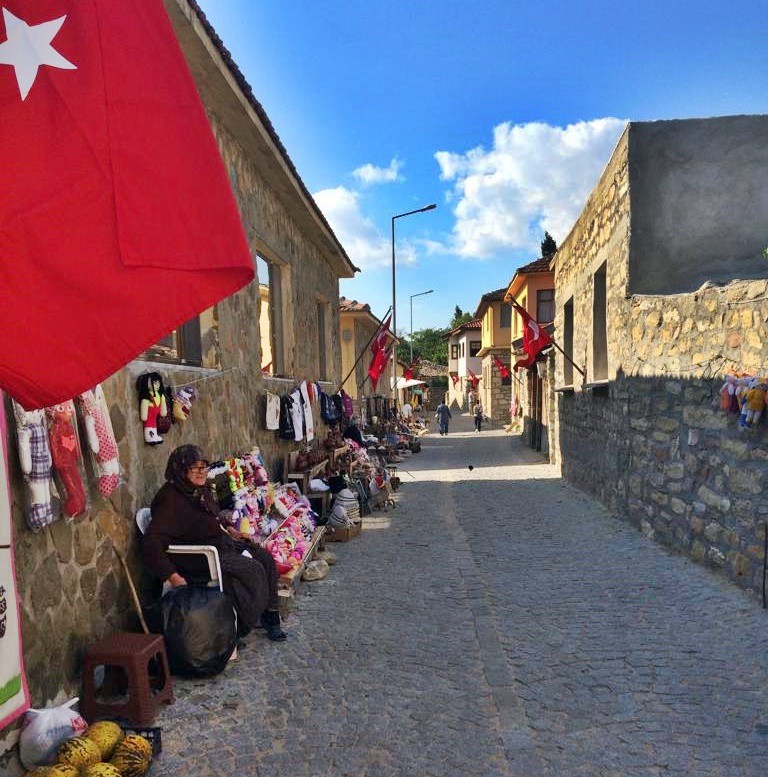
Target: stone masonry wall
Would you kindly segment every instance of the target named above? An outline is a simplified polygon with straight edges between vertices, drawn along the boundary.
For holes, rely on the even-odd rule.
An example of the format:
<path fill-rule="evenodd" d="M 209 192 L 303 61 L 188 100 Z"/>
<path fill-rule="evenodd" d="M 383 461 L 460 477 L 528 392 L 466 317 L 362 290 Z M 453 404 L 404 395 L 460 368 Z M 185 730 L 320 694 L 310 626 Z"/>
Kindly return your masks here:
<path fill-rule="evenodd" d="M 200 443 L 213 458 L 260 446 L 273 474 L 285 453 L 301 444 L 286 444 L 264 428 L 266 382 L 260 371 L 258 284 L 254 283 L 216 306 L 218 343 L 205 345 L 217 348 L 219 370 L 194 369 L 142 361 L 134 362 L 103 383 L 118 441 L 123 482 L 111 499 L 103 500 L 90 488 L 91 507 L 87 515 L 70 524 L 60 521 L 37 535 L 27 530 L 22 511 L 24 492 L 13 433 L 8 435 L 15 547 L 26 668 L 34 707 L 42 707 L 78 694 L 82 651 L 87 643 L 116 629 L 135 626 L 126 580 L 111 545 L 125 553 L 138 583 L 143 579 L 133 515 L 138 507 L 147 505 L 162 482 L 166 460 L 172 448 L 185 443 Z M 333 383 L 322 384 L 329 391 L 339 382 L 338 278 L 313 244 L 297 227 L 273 191 L 263 184 L 257 171 L 217 121 L 211 118 L 252 243 L 288 267 L 290 282 L 285 290 L 289 304 L 285 307 L 287 365 L 296 380 L 268 380 L 270 390 L 282 393 L 303 378 L 315 379 L 317 338 L 316 295 L 331 301 L 326 311 L 328 371 Z M 150 369 L 159 370 L 171 385 L 201 380 L 196 386 L 200 395 L 185 426 L 174 425 L 162 445 L 152 447 L 144 444 L 135 391 L 135 376 Z M 0 753 L 14 742 L 18 730 L 0 732 Z M 322 441 L 327 430 L 316 412 L 316 436 Z"/>
<path fill-rule="evenodd" d="M 631 192 L 627 174 L 626 132 L 570 235 L 561 246 L 556 259 L 557 316 L 556 331 L 563 331 L 563 303 L 573 297 L 574 321 L 574 360 L 587 371 L 587 383 L 592 382 L 592 276 L 604 261 L 607 267 L 607 321 L 609 384 L 592 388 L 574 371 L 574 392 L 557 394 L 556 442 L 565 478 L 598 496 L 620 518 L 631 521 L 649 536 L 704 563 L 717 567 L 740 586 L 759 591 L 762 579 L 764 521 L 768 520 L 766 477 L 768 473 L 768 420 L 753 430 L 739 430 L 735 417 L 719 410 L 719 392 L 725 372 L 742 370 L 755 374 L 768 374 L 764 344 L 768 335 L 768 281 L 735 281 L 723 287 L 704 287 L 695 293 L 658 296 L 626 295 Z M 563 386 L 563 359 L 558 355 L 556 383 Z"/>
<path fill-rule="evenodd" d="M 512 393 L 511 385 L 502 385 L 502 379 L 498 369 L 494 365 L 491 353 L 490 354 L 483 358 L 482 380 L 480 388 L 484 412 L 495 424 L 504 425 L 509 424 L 509 410 Z M 499 349 L 493 352 L 505 365 L 509 366 L 510 352 Z"/>

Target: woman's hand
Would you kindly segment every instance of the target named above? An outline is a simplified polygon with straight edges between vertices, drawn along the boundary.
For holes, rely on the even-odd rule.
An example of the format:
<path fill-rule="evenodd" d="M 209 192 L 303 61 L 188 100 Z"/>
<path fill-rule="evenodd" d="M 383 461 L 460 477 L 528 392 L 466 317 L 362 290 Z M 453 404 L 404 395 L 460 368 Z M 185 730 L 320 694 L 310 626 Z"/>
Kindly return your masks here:
<path fill-rule="evenodd" d="M 187 586 L 187 581 L 183 576 L 178 573 L 174 572 L 167 580 L 174 588 L 178 587 Z"/>

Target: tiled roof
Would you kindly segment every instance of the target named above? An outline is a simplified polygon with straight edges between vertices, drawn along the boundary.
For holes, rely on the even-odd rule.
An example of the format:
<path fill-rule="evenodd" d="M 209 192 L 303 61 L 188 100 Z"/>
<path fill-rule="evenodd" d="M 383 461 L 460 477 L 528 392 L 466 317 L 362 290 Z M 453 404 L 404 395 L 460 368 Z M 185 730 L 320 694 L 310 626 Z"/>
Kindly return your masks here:
<path fill-rule="evenodd" d="M 448 372 L 447 366 L 440 365 L 426 360 L 421 360 L 419 364 L 418 373 L 420 377 L 432 377 L 447 376 Z"/>
<path fill-rule="evenodd" d="M 482 319 L 476 318 L 470 321 L 460 325 L 449 331 L 443 337 L 449 337 L 460 333 L 467 330 L 482 329 Z"/>
<path fill-rule="evenodd" d="M 528 274 L 546 272 L 550 272 L 550 264 L 553 256 L 546 256 L 538 259 L 517 269 L 515 274 Z"/>
<path fill-rule="evenodd" d="M 260 120 L 307 199 L 312 205 L 316 215 L 327 230 L 334 241 L 343 258 L 354 272 L 361 270 L 351 260 L 330 226 L 327 220 L 304 183 L 274 127 L 259 101 L 255 98 L 252 88 L 245 78 L 232 56 L 196 1 L 197 0 L 186 0 L 204 28 L 207 35 L 218 51 L 241 91 L 257 114 Z"/>
<path fill-rule="evenodd" d="M 361 303 L 354 300 L 349 300 L 342 296 L 339 300 L 340 308 L 341 312 L 360 312 L 371 313 L 370 305 L 366 303 Z"/>
<path fill-rule="evenodd" d="M 485 310 L 491 302 L 503 301 L 508 287 L 504 287 L 504 288 L 496 290 L 483 294 L 477 309 L 474 315 L 476 319 L 481 318 Z"/>

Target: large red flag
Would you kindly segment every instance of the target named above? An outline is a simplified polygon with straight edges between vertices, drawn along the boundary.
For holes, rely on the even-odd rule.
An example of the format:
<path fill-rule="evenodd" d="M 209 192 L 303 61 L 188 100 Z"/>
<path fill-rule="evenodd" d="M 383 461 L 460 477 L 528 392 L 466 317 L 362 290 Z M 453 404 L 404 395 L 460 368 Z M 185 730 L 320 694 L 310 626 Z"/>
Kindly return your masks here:
<path fill-rule="evenodd" d="M 494 364 L 499 371 L 502 378 L 510 378 L 510 373 L 509 368 L 494 354 L 492 358 Z"/>
<path fill-rule="evenodd" d="M 390 357 L 391 353 L 390 349 L 382 349 L 377 351 L 374 355 L 368 370 L 368 372 L 374 391 L 376 391 L 378 382 L 385 369 Z"/>
<path fill-rule="evenodd" d="M 417 358 L 412 361 L 404 371 L 403 376 L 404 380 L 410 380 L 414 379 L 414 372 L 418 365 L 419 365 L 420 359 Z"/>
<path fill-rule="evenodd" d="M 0 385 L 29 409 L 66 400 L 105 378 L 176 327 L 252 280 L 253 264 L 231 187 L 194 83 L 161 1 L 121 2 L 114 0 L 2 0 L 0 24 L 0 259 L 0 333 Z"/>
<path fill-rule="evenodd" d="M 380 326 L 375 335 L 371 343 L 370 350 L 374 356 L 385 348 L 387 343 L 391 318 L 390 314 Z"/>
<path fill-rule="evenodd" d="M 521 366 L 530 369 L 536 361 L 538 354 L 552 344 L 552 339 L 536 320 L 531 317 L 526 310 L 513 300 L 511 304 L 521 317 L 524 325 L 523 338 L 523 349 L 526 354 L 524 358 L 518 360 L 513 367 L 516 372 Z"/>
<path fill-rule="evenodd" d="M 473 389 L 476 389 L 480 381 L 480 377 L 474 374 L 475 373 L 471 370 L 467 370 L 469 371 L 470 379 Z"/>

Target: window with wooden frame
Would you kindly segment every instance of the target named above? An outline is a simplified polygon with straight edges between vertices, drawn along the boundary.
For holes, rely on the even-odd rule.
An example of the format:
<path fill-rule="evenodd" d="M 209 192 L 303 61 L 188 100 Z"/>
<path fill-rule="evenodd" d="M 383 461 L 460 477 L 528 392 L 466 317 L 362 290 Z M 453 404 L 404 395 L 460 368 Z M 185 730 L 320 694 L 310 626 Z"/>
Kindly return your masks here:
<path fill-rule="evenodd" d="M 512 308 L 508 304 L 502 303 L 500 307 L 499 322 L 500 328 L 511 328 L 511 320 Z"/>
<path fill-rule="evenodd" d="M 459 345 L 457 344 L 452 344 L 451 347 L 451 359 L 455 360 L 459 358 Z"/>
<path fill-rule="evenodd" d="M 593 381 L 608 380 L 607 326 L 607 278 L 606 265 L 604 262 L 594 275 L 593 284 Z"/>
<path fill-rule="evenodd" d="M 555 289 L 543 289 L 537 291 L 537 307 L 536 320 L 541 323 L 549 323 L 554 321 L 555 311 Z"/>
<path fill-rule="evenodd" d="M 326 351 L 328 339 L 327 325 L 328 303 L 323 300 L 318 299 L 316 303 L 317 319 L 317 355 L 318 379 L 323 381 L 328 379 L 327 370 L 327 355 Z"/>
<path fill-rule="evenodd" d="M 469 341 L 469 357 L 476 357 L 483 346 L 481 341 Z"/>
<path fill-rule="evenodd" d="M 262 307 L 260 314 L 261 368 L 266 375 L 283 376 L 285 372 L 285 356 L 283 310 L 283 271 L 280 265 L 259 255 L 257 259 L 257 274 L 260 285 L 260 303 Z"/>
<path fill-rule="evenodd" d="M 573 385 L 573 366 L 572 362 L 573 356 L 574 322 L 574 317 L 573 298 L 571 297 L 565 304 L 563 310 L 563 349 L 564 353 L 563 368 L 563 379 L 564 385 L 569 386 Z"/>
<path fill-rule="evenodd" d="M 141 356 L 147 360 L 195 366 L 203 366 L 203 349 L 200 316 L 196 316 L 172 331 L 158 342 L 146 350 Z"/>

